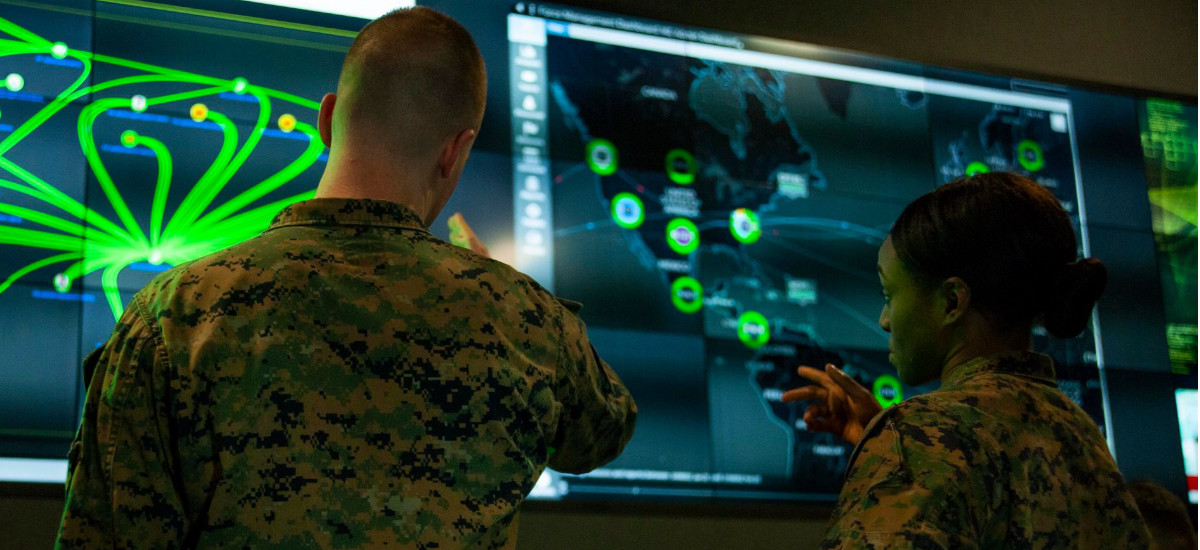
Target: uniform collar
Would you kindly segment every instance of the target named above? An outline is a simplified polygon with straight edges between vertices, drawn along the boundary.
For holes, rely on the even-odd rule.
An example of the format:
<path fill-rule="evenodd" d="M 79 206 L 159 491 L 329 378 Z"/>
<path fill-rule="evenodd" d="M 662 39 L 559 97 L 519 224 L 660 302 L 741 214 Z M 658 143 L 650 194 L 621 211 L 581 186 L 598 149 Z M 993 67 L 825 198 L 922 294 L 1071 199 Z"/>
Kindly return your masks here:
<path fill-rule="evenodd" d="M 1055 386 L 1055 373 L 1052 359 L 1048 356 L 1030 351 L 1015 352 L 979 357 L 948 369 L 942 376 L 942 389 L 952 389 L 962 385 L 970 379 L 985 374 L 1005 374 L 1019 376 Z"/>
<path fill-rule="evenodd" d="M 319 198 L 295 203 L 284 208 L 272 221 L 269 229 L 287 226 L 302 225 L 326 226 L 333 225 L 390 227 L 428 231 L 421 219 L 413 210 L 401 204 L 385 201 L 369 199 Z"/>

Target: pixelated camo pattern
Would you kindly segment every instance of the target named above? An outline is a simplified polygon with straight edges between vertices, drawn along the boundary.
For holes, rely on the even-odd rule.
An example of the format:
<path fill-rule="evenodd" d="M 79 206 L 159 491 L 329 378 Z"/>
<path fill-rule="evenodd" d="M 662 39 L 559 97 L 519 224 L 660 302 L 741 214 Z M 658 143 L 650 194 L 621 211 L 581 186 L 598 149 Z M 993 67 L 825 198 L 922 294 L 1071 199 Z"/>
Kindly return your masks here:
<path fill-rule="evenodd" d="M 433 238 L 413 212 L 396 204 L 365 200 L 318 199 L 290 206 L 256 239 L 163 273 L 136 296 L 107 344 L 87 358 L 88 388 L 83 422 L 71 452 L 67 502 L 57 544 L 62 548 L 413 548 L 417 549 L 514 548 L 518 506 L 547 465 L 565 472 L 586 472 L 616 457 L 632 434 L 637 408 L 616 375 L 594 353 L 579 317 L 534 282 L 509 267 Z"/>
<path fill-rule="evenodd" d="M 940 390 L 909 399 L 883 412 L 873 420 L 851 459 L 845 485 L 821 548 L 1137 549 L 1150 547 L 1149 534 L 1095 423 L 1055 386 L 1053 363 L 1048 357 L 1030 352 L 978 358 L 946 372 Z"/>

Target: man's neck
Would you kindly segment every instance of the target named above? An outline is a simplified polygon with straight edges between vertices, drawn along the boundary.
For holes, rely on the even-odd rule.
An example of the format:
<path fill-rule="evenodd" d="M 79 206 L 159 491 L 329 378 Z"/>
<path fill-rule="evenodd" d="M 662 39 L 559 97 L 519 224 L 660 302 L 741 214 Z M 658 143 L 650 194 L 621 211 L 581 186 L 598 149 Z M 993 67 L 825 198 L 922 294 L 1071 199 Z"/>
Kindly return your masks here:
<path fill-rule="evenodd" d="M 396 174 L 394 170 L 380 169 L 368 163 L 337 161 L 331 158 L 317 188 L 315 198 L 370 199 L 398 203 L 411 209 L 424 219 L 428 216 L 432 200 L 431 194 L 407 182 L 405 177 Z"/>

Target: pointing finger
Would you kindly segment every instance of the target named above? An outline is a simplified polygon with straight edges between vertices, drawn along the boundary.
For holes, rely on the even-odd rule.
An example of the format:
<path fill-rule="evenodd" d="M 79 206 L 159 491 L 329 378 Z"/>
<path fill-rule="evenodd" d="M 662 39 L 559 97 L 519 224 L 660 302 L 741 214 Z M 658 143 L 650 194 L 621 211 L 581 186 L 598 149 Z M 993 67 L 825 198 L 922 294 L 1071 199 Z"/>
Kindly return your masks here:
<path fill-rule="evenodd" d="M 827 394 L 827 390 L 818 386 L 811 385 L 786 391 L 782 396 L 782 401 L 786 403 L 795 401 L 824 400 Z"/>
<path fill-rule="evenodd" d="M 797 373 L 802 377 L 827 388 L 831 388 L 835 387 L 835 383 L 831 380 L 831 376 L 825 371 L 806 366 L 801 366 L 797 369 Z"/>
<path fill-rule="evenodd" d="M 832 364 L 826 365 L 826 372 L 831 374 L 828 377 L 849 395 L 864 396 L 871 397 L 870 391 Z"/>

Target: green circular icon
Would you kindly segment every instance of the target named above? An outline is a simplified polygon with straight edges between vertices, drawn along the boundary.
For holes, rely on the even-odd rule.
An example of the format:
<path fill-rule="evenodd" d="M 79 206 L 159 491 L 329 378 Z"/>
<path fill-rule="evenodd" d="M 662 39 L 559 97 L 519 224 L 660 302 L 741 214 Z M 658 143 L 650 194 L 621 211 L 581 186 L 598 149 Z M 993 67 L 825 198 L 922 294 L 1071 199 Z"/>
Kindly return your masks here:
<path fill-rule="evenodd" d="M 1040 170 L 1044 167 L 1045 163 L 1042 147 L 1036 141 L 1030 140 L 1023 140 L 1018 145 L 1017 154 L 1017 158 L 1022 167 L 1031 172 L 1035 172 Z"/>
<path fill-rule="evenodd" d="M 9 90 L 14 92 L 21 91 L 25 85 L 25 81 L 22 75 L 15 73 L 11 73 L 6 76 L 4 83 Z"/>
<path fill-rule="evenodd" d="M 744 208 L 740 208 L 733 211 L 730 216 L 730 231 L 734 238 L 745 244 L 751 244 L 758 240 L 762 234 L 762 229 L 759 217 L 754 211 Z"/>
<path fill-rule="evenodd" d="M 53 44 L 51 48 L 51 53 L 54 58 L 59 59 L 63 59 L 67 56 L 68 52 L 68 46 L 64 43 L 58 42 Z"/>
<path fill-rule="evenodd" d="M 71 279 L 66 273 L 57 273 L 53 279 L 53 284 L 56 291 L 60 293 L 65 293 L 69 291 L 72 283 Z"/>
<path fill-rule="evenodd" d="M 681 185 L 688 185 L 694 182 L 697 169 L 697 165 L 694 156 L 686 150 L 677 148 L 670 150 L 666 156 L 665 163 L 666 171 L 670 179 L 674 182 Z"/>
<path fill-rule="evenodd" d="M 896 404 L 903 400 L 903 393 L 901 384 L 894 376 L 884 374 L 876 378 L 873 385 L 873 394 L 882 407 L 886 408 Z"/>
<path fill-rule="evenodd" d="M 641 200 L 637 195 L 627 192 L 617 194 L 612 200 L 611 205 L 611 214 L 615 222 L 621 227 L 627 229 L 633 229 L 639 227 L 643 222 L 645 218 L 645 213 L 644 206 Z"/>
<path fill-rule="evenodd" d="M 973 176 L 978 174 L 991 172 L 988 165 L 979 161 L 971 162 L 966 168 L 965 173 L 966 176 Z"/>
<path fill-rule="evenodd" d="M 666 227 L 666 234 L 668 245 L 676 252 L 682 255 L 689 254 L 697 249 L 699 245 L 699 232 L 697 226 L 691 221 L 685 218 L 675 218 L 668 223 Z"/>
<path fill-rule="evenodd" d="M 120 140 L 125 147 L 130 148 L 134 147 L 137 143 L 138 135 L 135 131 L 131 130 L 127 130 L 121 133 Z"/>
<path fill-rule="evenodd" d="M 233 91 L 238 94 L 244 94 L 247 89 L 249 84 L 247 78 L 238 77 L 233 80 Z"/>
<path fill-rule="evenodd" d="M 767 319 L 760 313 L 753 311 L 747 311 L 740 316 L 738 320 L 738 336 L 742 343 L 752 349 L 760 348 L 768 342 L 770 337 L 770 331 Z"/>
<path fill-rule="evenodd" d="M 585 153 L 587 163 L 592 171 L 601 176 L 606 176 L 614 174 L 618 167 L 618 153 L 616 148 L 612 142 L 602 139 L 595 139 L 587 144 Z"/>
<path fill-rule="evenodd" d="M 698 312 L 702 307 L 703 300 L 702 287 L 700 283 L 694 278 L 684 276 L 677 279 L 672 283 L 671 290 L 673 304 L 681 311 L 689 314 Z"/>

